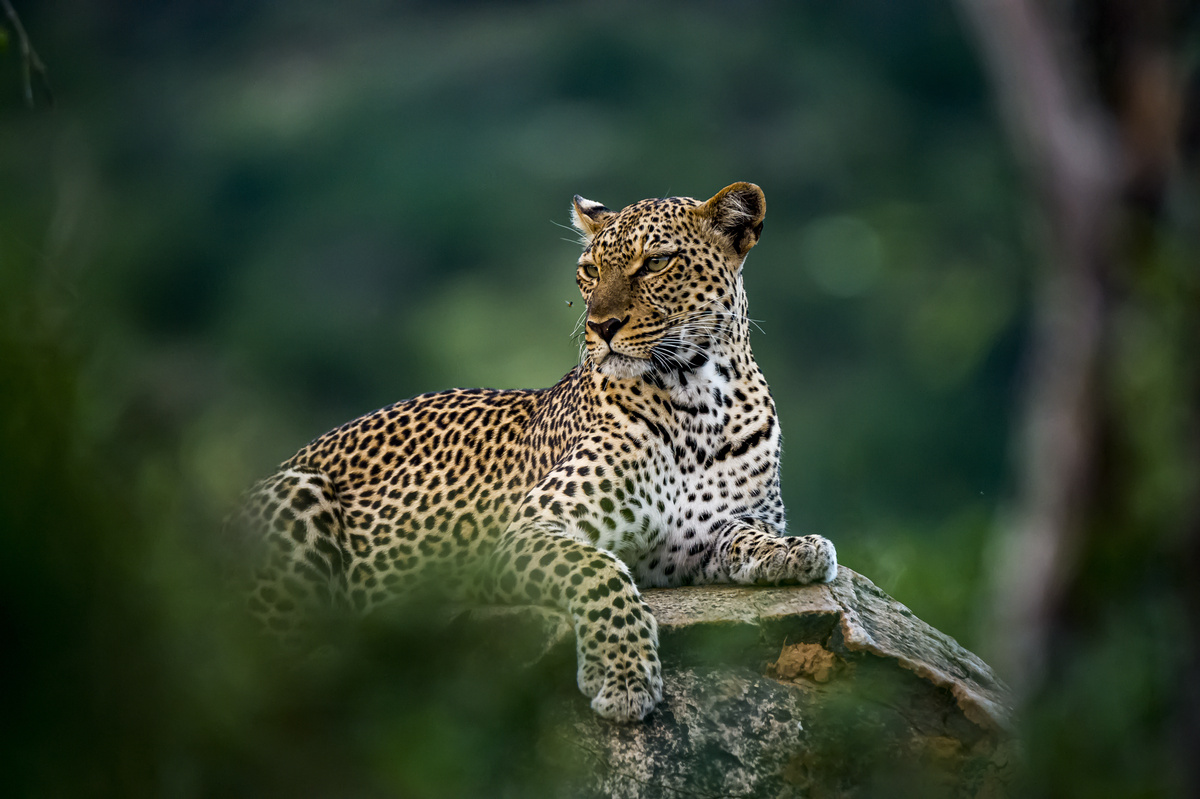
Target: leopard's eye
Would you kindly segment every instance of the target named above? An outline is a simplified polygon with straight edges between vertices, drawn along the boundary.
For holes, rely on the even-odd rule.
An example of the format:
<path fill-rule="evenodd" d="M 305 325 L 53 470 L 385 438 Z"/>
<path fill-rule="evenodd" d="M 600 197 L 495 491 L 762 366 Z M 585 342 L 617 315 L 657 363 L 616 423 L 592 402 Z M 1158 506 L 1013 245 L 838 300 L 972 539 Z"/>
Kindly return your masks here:
<path fill-rule="evenodd" d="M 581 268 L 584 274 L 590 279 L 597 279 L 599 276 L 599 270 L 597 266 L 591 263 L 586 263 L 581 265 Z"/>
<path fill-rule="evenodd" d="M 673 256 L 668 254 L 649 257 L 645 259 L 643 263 L 643 270 L 649 273 L 656 273 L 665 270 L 670 263 Z"/>

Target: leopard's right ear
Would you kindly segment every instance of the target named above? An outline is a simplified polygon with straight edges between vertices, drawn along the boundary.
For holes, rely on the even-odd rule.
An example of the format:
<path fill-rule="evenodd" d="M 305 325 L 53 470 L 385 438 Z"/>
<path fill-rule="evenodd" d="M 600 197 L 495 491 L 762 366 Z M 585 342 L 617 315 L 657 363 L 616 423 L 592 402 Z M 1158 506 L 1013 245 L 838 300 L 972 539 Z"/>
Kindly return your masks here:
<path fill-rule="evenodd" d="M 714 231 L 734 250 L 739 257 L 744 257 L 757 242 L 762 231 L 765 214 L 765 198 L 761 189 L 755 184 L 739 182 L 725 188 L 698 209 L 698 213 L 710 222 Z"/>
<path fill-rule="evenodd" d="M 572 225 L 583 234 L 584 242 L 589 242 L 615 214 L 602 204 L 574 195 L 572 209 Z"/>

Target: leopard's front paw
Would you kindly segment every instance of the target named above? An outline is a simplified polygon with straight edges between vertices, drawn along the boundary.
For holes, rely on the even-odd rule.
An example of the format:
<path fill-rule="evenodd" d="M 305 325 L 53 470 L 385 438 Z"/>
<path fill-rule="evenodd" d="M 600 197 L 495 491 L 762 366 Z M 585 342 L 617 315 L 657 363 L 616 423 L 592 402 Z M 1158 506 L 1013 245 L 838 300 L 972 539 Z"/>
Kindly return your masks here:
<path fill-rule="evenodd" d="M 591 706 L 600 716 L 618 721 L 638 721 L 645 717 L 662 698 L 662 683 L 661 666 L 657 653 L 657 625 L 647 608 L 643 615 L 631 624 L 614 625 L 612 619 L 600 618 L 581 623 L 577 627 L 579 666 L 577 679 L 580 690 L 592 699 Z"/>
<path fill-rule="evenodd" d="M 786 561 L 787 580 L 802 583 L 829 582 L 837 576 L 837 556 L 835 547 L 831 541 L 817 534 L 785 539 L 789 546 Z"/>
<path fill-rule="evenodd" d="M 640 721 L 662 700 L 662 685 L 661 670 L 656 654 L 652 660 L 643 659 L 635 663 L 625 663 L 607 670 L 599 691 L 591 702 L 592 709 L 600 716 L 617 721 Z"/>

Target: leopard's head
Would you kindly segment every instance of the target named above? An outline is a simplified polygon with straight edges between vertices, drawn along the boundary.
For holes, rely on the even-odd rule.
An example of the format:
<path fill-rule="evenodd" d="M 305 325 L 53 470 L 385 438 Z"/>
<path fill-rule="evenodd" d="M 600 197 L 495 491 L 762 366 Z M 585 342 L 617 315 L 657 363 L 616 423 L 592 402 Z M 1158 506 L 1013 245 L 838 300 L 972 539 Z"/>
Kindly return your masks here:
<path fill-rule="evenodd" d="M 680 197 L 642 200 L 615 213 L 598 203 L 574 196 L 572 219 L 586 246 L 578 263 L 577 282 L 587 305 L 585 333 L 588 361 L 604 375 L 621 378 L 638 377 L 659 370 L 692 369 L 707 360 L 714 346 L 744 334 L 746 306 L 740 271 L 746 255 L 760 237 L 765 213 L 765 198 L 759 186 L 735 182 L 706 202 Z"/>

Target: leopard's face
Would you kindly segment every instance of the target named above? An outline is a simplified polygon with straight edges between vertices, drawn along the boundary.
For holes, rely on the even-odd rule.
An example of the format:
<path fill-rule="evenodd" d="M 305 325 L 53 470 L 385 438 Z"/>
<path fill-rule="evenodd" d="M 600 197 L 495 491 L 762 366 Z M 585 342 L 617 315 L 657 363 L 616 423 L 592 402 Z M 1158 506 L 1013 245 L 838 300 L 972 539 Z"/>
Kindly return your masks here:
<path fill-rule="evenodd" d="M 615 213 L 596 203 L 576 197 L 573 218 L 587 242 L 577 267 L 577 282 L 587 306 L 585 334 L 588 359 L 604 376 L 634 378 L 659 370 L 687 368 L 727 334 L 734 319 L 745 311 L 740 277 L 742 261 L 760 233 L 766 204 L 759 187 L 741 182 L 725 189 L 705 204 L 689 197 L 644 200 Z"/>

